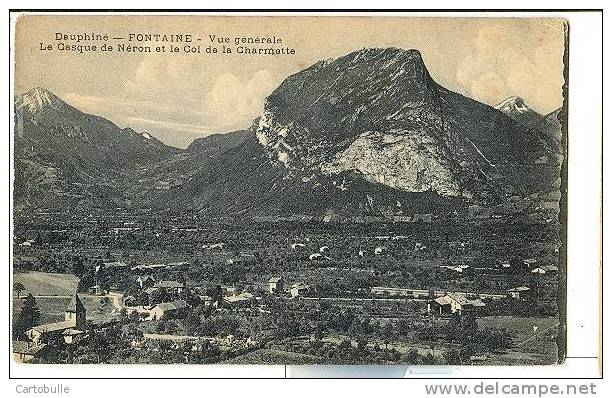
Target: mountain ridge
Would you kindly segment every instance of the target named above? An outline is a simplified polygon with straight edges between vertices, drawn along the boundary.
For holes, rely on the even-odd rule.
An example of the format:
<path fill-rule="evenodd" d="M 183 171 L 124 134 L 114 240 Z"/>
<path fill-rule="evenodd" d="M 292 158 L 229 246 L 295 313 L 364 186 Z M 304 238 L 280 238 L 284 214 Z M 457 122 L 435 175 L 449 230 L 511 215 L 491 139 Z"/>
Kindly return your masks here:
<path fill-rule="evenodd" d="M 510 109 L 497 109 L 447 89 L 433 80 L 418 51 L 388 48 L 359 50 L 333 60 L 321 61 L 288 77 L 266 100 L 261 116 L 249 128 L 226 134 L 214 134 L 194 140 L 185 150 L 167 146 L 146 132 L 138 133 L 129 128 L 122 129 L 106 119 L 86 114 L 39 88 L 28 97 L 16 97 L 16 186 L 15 199 L 35 208 L 48 206 L 52 203 L 86 210 L 92 206 L 153 208 L 165 211 L 194 212 L 213 215 L 230 214 L 406 214 L 464 207 L 472 203 L 488 206 L 503 202 L 506 198 L 554 191 L 558 173 L 555 152 L 559 150 L 550 137 L 556 126 L 551 116 L 548 133 L 542 124 L 529 125 L 513 118 L 511 110 L 525 108 L 524 101 L 514 97 Z M 53 194 L 45 196 L 39 187 L 50 188 Z M 68 143 L 77 150 L 71 152 L 64 150 Z"/>

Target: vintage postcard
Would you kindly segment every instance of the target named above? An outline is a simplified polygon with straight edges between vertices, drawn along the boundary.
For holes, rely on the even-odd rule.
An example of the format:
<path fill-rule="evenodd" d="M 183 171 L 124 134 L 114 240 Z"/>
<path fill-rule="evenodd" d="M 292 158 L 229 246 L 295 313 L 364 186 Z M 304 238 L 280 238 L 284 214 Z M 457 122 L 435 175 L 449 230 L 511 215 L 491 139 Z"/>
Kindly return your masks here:
<path fill-rule="evenodd" d="M 219 364 L 552 365 L 565 361 L 565 165 L 567 98 L 567 21 L 556 18 L 445 17 L 329 15 L 90 14 L 26 13 L 14 14 L 14 113 L 13 144 L 12 358 L 27 364 Z"/>

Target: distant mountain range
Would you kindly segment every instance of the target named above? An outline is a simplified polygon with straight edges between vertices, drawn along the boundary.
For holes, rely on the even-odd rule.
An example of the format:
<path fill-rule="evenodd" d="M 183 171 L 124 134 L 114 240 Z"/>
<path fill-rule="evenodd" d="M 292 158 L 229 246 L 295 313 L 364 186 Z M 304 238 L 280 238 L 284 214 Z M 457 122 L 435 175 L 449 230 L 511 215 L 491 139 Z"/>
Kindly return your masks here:
<path fill-rule="evenodd" d="M 244 130 L 197 139 L 185 150 L 169 147 L 149 134 L 120 128 L 106 119 L 81 112 L 45 89 L 37 88 L 15 98 L 15 205 L 18 210 L 112 211 L 118 208 L 148 208 L 176 213 L 195 212 L 212 216 L 237 215 L 343 214 L 348 215 L 444 212 L 471 204 L 493 206 L 514 197 L 545 196 L 558 189 L 560 152 L 559 110 L 542 117 L 516 96 L 491 107 L 442 87 L 432 79 L 418 51 L 389 48 L 360 50 L 334 60 L 322 61 L 289 77 L 267 98 L 261 116 Z"/>

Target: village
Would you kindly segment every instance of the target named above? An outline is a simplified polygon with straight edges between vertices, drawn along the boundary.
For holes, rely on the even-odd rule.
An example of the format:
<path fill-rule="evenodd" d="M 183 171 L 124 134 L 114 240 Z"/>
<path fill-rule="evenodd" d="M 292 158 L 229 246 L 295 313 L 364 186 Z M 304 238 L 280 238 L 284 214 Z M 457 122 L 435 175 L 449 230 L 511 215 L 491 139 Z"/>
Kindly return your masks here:
<path fill-rule="evenodd" d="M 15 300 L 15 317 L 34 300 L 40 314 L 35 324 L 25 325 L 14 339 L 14 358 L 21 362 L 126 362 L 244 363 L 280 356 L 296 363 L 337 363 L 374 357 L 385 363 L 503 362 L 514 356 L 529 357 L 534 363 L 545 362 L 555 355 L 556 305 L 558 270 L 553 254 L 521 258 L 502 253 L 498 258 L 477 256 L 476 240 L 465 235 L 444 240 L 427 238 L 436 234 L 437 223 L 410 224 L 410 228 L 388 228 L 372 235 L 371 228 L 353 230 L 348 246 L 344 237 L 347 232 L 305 223 L 299 235 L 290 238 L 275 224 L 260 223 L 248 236 L 217 225 L 206 230 L 196 225 L 154 227 L 128 221 L 118 225 L 103 224 L 101 232 L 90 231 L 83 239 L 92 241 L 90 252 L 65 254 L 72 228 L 58 228 L 45 232 L 25 232 L 16 243 L 16 282 L 23 276 L 17 290 L 32 293 Z M 30 276 L 49 279 L 49 275 L 73 275 L 72 292 L 66 286 L 61 294 L 46 296 L 27 284 Z M 448 329 L 469 327 L 469 341 L 452 336 Z M 160 242 L 155 250 L 135 249 L 140 245 L 147 248 L 147 241 Z M 481 334 L 490 343 L 480 344 L 473 337 Z M 535 349 L 532 344 L 546 340 L 545 348 Z M 114 349 L 106 355 L 100 342 Z M 253 247 L 252 241 L 266 247 Z"/>

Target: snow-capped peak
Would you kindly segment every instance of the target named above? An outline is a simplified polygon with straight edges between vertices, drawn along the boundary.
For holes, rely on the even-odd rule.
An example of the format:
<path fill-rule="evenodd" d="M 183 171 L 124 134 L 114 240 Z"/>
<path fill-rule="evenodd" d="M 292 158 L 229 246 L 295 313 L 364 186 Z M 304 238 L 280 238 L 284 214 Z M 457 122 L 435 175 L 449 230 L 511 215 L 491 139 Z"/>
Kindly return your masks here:
<path fill-rule="evenodd" d="M 515 113 L 522 113 L 531 111 L 531 109 L 527 106 L 522 98 L 517 96 L 511 96 L 501 102 L 495 106 L 495 108 L 506 113 L 512 112 Z"/>
<path fill-rule="evenodd" d="M 18 97 L 16 105 L 18 110 L 24 108 L 31 113 L 38 112 L 48 105 L 56 109 L 62 102 L 58 97 L 48 90 L 40 87 L 37 87 Z"/>

